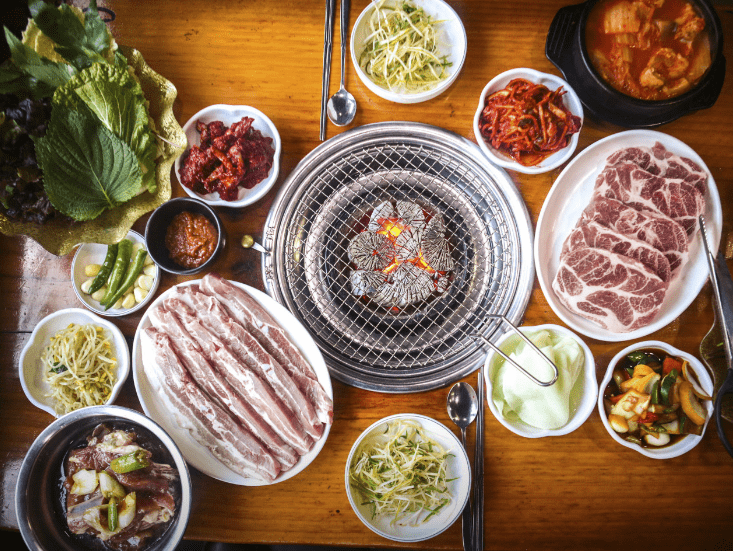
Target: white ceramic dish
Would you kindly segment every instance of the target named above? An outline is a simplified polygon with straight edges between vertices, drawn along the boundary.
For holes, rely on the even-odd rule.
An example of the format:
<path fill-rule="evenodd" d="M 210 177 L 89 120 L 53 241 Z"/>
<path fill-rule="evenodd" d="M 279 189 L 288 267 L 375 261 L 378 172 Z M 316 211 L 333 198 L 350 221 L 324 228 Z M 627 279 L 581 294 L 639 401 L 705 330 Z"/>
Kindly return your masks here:
<path fill-rule="evenodd" d="M 412 93 L 392 91 L 382 87 L 370 79 L 359 64 L 359 58 L 369 34 L 369 19 L 375 8 L 373 3 L 369 4 L 358 17 L 353 27 L 350 47 L 352 62 L 360 79 L 373 93 L 382 98 L 396 103 L 409 104 L 422 102 L 435 98 L 449 88 L 456 79 L 462 68 L 466 57 L 467 49 L 467 40 L 465 28 L 459 17 L 452 7 L 442 0 L 414 0 L 414 4 L 422 8 L 436 21 L 442 21 L 436 30 L 436 40 L 439 52 L 444 53 L 452 64 L 448 69 L 450 75 L 440 82 L 433 88 L 424 92 Z"/>
<path fill-rule="evenodd" d="M 517 68 L 502 73 L 492 79 L 484 88 L 480 96 L 477 110 L 474 118 L 473 129 L 478 145 L 491 162 L 505 168 L 527 174 L 538 174 L 547 172 L 558 167 L 570 159 L 577 146 L 580 130 L 573 134 L 568 145 L 561 150 L 554 153 L 535 166 L 525 166 L 519 163 L 508 155 L 494 148 L 482 138 L 479 126 L 480 117 L 484 107 L 486 97 L 506 87 L 513 79 L 522 78 L 537 84 L 542 84 L 552 91 L 562 87 L 566 92 L 563 98 L 564 105 L 575 115 L 581 118 L 581 130 L 584 116 L 582 105 L 577 95 L 570 85 L 561 78 L 553 75 L 526 68 Z"/>
<path fill-rule="evenodd" d="M 610 362 L 605 375 L 601 383 L 598 398 L 598 411 L 604 426 L 613 439 L 623 446 L 632 449 L 645 456 L 656 459 L 667 459 L 679 456 L 691 450 L 701 441 L 713 413 L 713 403 L 709 400 L 700 401 L 707 412 L 707 416 L 703 429 L 702 435 L 687 435 L 676 443 L 660 448 L 644 448 L 634 443 L 626 441 L 610 426 L 603 402 L 603 394 L 612 377 L 614 368 L 623 357 L 636 350 L 654 348 L 665 350 L 669 354 L 686 359 L 689 363 L 698 379 L 702 391 L 711 397 L 713 392 L 713 383 L 706 369 L 698 359 L 667 344 L 659 341 L 645 341 L 636 343 L 620 351 Z"/>
<path fill-rule="evenodd" d="M 399 542 L 414 542 L 426 540 L 436 536 L 451 526 L 460 516 L 469 497 L 471 485 L 471 471 L 468 457 L 458 438 L 444 425 L 428 417 L 418 414 L 396 414 L 382 419 L 368 427 L 357 439 L 352 447 L 346 462 L 345 473 L 345 486 L 347 495 L 352 508 L 360 520 L 370 529 L 382 537 Z M 352 488 L 349 482 L 349 471 L 352 460 L 364 438 L 377 431 L 385 431 L 387 423 L 396 420 L 413 420 L 419 423 L 428 435 L 454 454 L 448 461 L 447 478 L 456 478 L 448 484 L 452 499 L 448 506 L 422 524 L 415 526 L 406 526 L 399 523 L 391 524 L 392 518 L 385 515 L 373 519 L 368 505 L 362 503 L 362 499 L 358 491 Z"/>
<path fill-rule="evenodd" d="M 194 145 L 200 145 L 200 134 L 196 128 L 196 122 L 209 123 L 215 121 L 221 121 L 228 127 L 246 117 L 250 117 L 254 119 L 252 127 L 260 131 L 264 137 L 269 137 L 273 140 L 272 145 L 275 151 L 273 161 L 273 165 L 267 177 L 250 189 L 246 189 L 240 186 L 237 199 L 233 201 L 227 201 L 220 198 L 218 192 L 207 194 L 199 194 L 182 185 L 183 189 L 189 196 L 200 199 L 213 206 L 236 207 L 243 207 L 254 203 L 263 197 L 272 187 L 278 178 L 280 159 L 282 147 L 280 136 L 273 122 L 264 113 L 253 107 L 247 106 L 218 104 L 204 108 L 190 118 L 182 128 L 187 138 L 187 151 Z M 180 171 L 182 160 L 186 154 L 175 159 L 175 173 L 180 183 Z"/>
<path fill-rule="evenodd" d="M 493 399 L 493 379 L 500 357 L 493 349 L 487 356 L 484 369 L 487 392 L 487 403 L 492 413 L 501 424 L 515 434 L 528 438 L 535 438 L 565 435 L 575 430 L 585 422 L 595 408 L 598 389 L 596 376 L 595 361 L 591 351 L 581 338 L 564 327 L 550 324 L 535 326 L 526 326 L 518 328 L 524 333 L 532 333 L 545 329 L 568 336 L 576 340 L 583 350 L 585 358 L 582 374 L 576 382 L 571 393 L 571 416 L 567 424 L 561 428 L 549 430 L 533 427 L 519 420 L 510 420 L 505 418 Z M 512 331 L 502 336 L 496 346 L 503 350 L 520 337 Z"/>
<path fill-rule="evenodd" d="M 42 319 L 35 328 L 28 342 L 21 352 L 19 366 L 19 376 L 22 387 L 27 397 L 34 405 L 56 417 L 60 417 L 54 409 L 54 400 L 47 395 L 51 388 L 44 379 L 41 358 L 44 351 L 50 342 L 51 336 L 72 323 L 81 324 L 95 324 L 104 327 L 106 336 L 111 339 L 115 349 L 115 356 L 117 360 L 116 376 L 117 380 L 113 387 L 110 397 L 103 405 L 110 405 L 115 401 L 130 371 L 130 355 L 127 343 L 121 331 L 111 322 L 81 308 L 72 308 L 58 311 Z"/>
<path fill-rule="evenodd" d="M 181 450 L 187 462 L 205 474 L 222 481 L 243 486 L 262 486 L 268 483 L 258 480 L 245 478 L 229 469 L 218 460 L 203 446 L 193 439 L 188 431 L 182 427 L 176 418 L 176 412 L 169 406 L 159 390 L 158 380 L 149 378 L 150 369 L 146 369 L 145 364 L 154 360 L 154 352 L 150 350 L 150 341 L 142 336 L 143 330 L 151 325 L 148 312 L 173 293 L 176 288 L 198 284 L 201 280 L 194 280 L 179 284 L 160 295 L 143 316 L 138 326 L 133 343 L 133 376 L 138 397 L 144 411 L 149 417 L 157 422 L 169 433 Z M 315 371 L 318 379 L 329 397 L 333 398 L 333 392 L 329 373 L 319 349 L 308 332 L 286 308 L 264 293 L 246 285 L 233 281 L 232 283 L 243 289 L 259 302 L 285 331 Z M 331 426 L 326 424 L 323 434 L 310 451 L 305 455 L 289 470 L 277 477 L 273 484 L 291 478 L 304 470 L 317 456 L 326 442 Z"/>
<path fill-rule="evenodd" d="M 96 313 L 104 316 L 117 317 L 130 314 L 140 309 L 150 302 L 158 288 L 160 280 L 160 268 L 156 265 L 153 285 L 144 299 L 129 309 L 112 309 L 104 310 L 102 306 L 88 294 L 81 291 L 81 285 L 87 280 L 92 278 L 85 275 L 84 270 L 88 264 L 102 264 L 105 258 L 108 246 L 95 243 L 86 243 L 79 246 L 72 262 L 71 275 L 72 283 L 75 293 L 84 306 Z M 130 231 L 125 237 L 133 242 L 145 244 L 145 237 L 134 231 Z"/>
<path fill-rule="evenodd" d="M 537 223 L 534 251 L 535 262 L 539 282 L 545 297 L 553 310 L 570 328 L 588 337 L 604 341 L 616 342 L 641 338 L 663 328 L 675 319 L 686 309 L 699 293 L 709 276 L 709 270 L 700 236 L 696 236 L 689 245 L 689 259 L 668 289 L 665 301 L 655 321 L 646 327 L 626 333 L 614 333 L 568 310 L 558 299 L 552 288 L 552 282 L 558 270 L 560 253 L 565 240 L 579 219 L 582 212 L 590 202 L 597 176 L 603 168 L 609 155 L 619 149 L 630 146 L 652 146 L 658 141 L 672 152 L 691 159 L 698 164 L 708 173 L 705 218 L 713 248 L 717 251 L 720 240 L 722 224 L 722 211 L 718 191 L 712 175 L 700 157 L 688 146 L 672 136 L 651 130 L 632 130 L 611 135 L 588 147 L 567 165 L 555 181 L 544 202 Z"/>

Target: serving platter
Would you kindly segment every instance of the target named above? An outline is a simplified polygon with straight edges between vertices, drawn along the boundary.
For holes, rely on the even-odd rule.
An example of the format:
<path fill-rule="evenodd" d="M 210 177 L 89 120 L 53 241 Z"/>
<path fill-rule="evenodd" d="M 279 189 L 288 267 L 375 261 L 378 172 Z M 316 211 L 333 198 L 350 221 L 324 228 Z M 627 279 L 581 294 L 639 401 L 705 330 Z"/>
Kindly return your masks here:
<path fill-rule="evenodd" d="M 656 319 L 645 327 L 627 333 L 615 333 L 568 310 L 559 300 L 552 288 L 552 282 L 558 270 L 560 253 L 564 242 L 590 200 L 593 193 L 596 177 L 604 167 L 608 156 L 621 148 L 632 146 L 652 147 L 658 141 L 671 152 L 691 159 L 703 168 L 708 175 L 705 213 L 705 217 L 714 250 L 718 249 L 722 228 L 722 210 L 719 193 L 712 174 L 698 154 L 683 142 L 676 138 L 660 132 L 648 130 L 631 130 L 611 135 L 598 141 L 581 152 L 558 176 L 544 202 L 537 223 L 534 254 L 540 286 L 552 310 L 572 329 L 586 336 L 604 341 L 615 342 L 630 340 L 648 335 L 668 325 L 684 311 L 697 296 L 708 278 L 709 271 L 704 249 L 699 236 L 695 236 L 689 244 L 689 259 L 669 287 L 665 301 Z"/>
<path fill-rule="evenodd" d="M 228 469 L 203 446 L 194 440 L 185 426 L 185 420 L 179 419 L 175 409 L 167 403 L 163 393 L 159 391 L 159 383 L 156 378 L 150 376 L 150 368 L 155 356 L 148 339 L 142 337 L 144 330 L 151 325 L 149 311 L 174 293 L 179 288 L 199 284 L 201 280 L 193 280 L 176 285 L 159 296 L 150 306 L 140 321 L 133 342 L 133 375 L 136 391 L 144 412 L 163 427 L 172 437 L 181 450 L 188 463 L 207 475 L 222 481 L 243 486 L 260 486 L 269 484 L 262 481 L 243 477 Z M 232 283 L 247 292 L 273 317 L 303 354 L 316 373 L 319 382 L 329 396 L 333 399 L 333 391 L 328 370 L 317 346 L 307 331 L 287 310 L 265 294 L 247 285 L 232 281 Z M 321 437 L 307 454 L 303 455 L 293 467 L 276 478 L 273 483 L 278 483 L 293 477 L 305 469 L 317 456 L 326 442 L 331 426 L 327 423 Z"/>

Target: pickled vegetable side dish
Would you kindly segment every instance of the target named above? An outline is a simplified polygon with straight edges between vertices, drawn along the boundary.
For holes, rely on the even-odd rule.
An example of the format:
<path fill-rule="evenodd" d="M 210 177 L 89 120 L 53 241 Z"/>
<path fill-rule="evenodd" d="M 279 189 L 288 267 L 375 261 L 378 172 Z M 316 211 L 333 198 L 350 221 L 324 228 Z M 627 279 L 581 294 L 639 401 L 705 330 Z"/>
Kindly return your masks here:
<path fill-rule="evenodd" d="M 662 349 L 640 349 L 627 354 L 613 370 L 612 378 L 604 391 L 604 405 L 610 426 L 626 440 L 644 447 L 659 447 L 672 444 L 689 434 L 701 435 L 708 414 L 701 401 L 712 399 L 701 391 L 694 372 L 686 360 L 669 354 Z"/>

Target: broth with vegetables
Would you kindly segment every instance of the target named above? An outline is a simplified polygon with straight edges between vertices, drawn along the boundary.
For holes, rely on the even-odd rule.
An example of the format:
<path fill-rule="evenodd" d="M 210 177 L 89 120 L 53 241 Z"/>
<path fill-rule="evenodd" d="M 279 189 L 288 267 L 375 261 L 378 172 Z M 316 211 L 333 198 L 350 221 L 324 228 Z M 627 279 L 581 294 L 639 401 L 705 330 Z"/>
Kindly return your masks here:
<path fill-rule="evenodd" d="M 675 443 L 688 434 L 701 435 L 708 414 L 701 402 L 711 398 L 699 391 L 699 385 L 693 370 L 685 359 L 671 355 L 660 349 L 640 349 L 627 354 L 614 368 L 612 378 L 604 390 L 604 407 L 610 425 L 623 439 L 644 447 L 661 447 Z"/>

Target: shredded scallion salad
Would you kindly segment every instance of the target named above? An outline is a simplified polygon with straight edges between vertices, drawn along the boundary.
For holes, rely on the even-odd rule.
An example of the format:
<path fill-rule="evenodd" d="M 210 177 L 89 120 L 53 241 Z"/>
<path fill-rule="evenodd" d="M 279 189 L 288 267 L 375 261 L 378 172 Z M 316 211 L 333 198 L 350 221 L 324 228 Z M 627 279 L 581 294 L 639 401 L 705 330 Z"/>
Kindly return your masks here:
<path fill-rule="evenodd" d="M 452 65 L 446 55 L 440 55 L 436 41 L 436 27 L 441 21 L 435 21 L 422 9 L 407 1 L 398 2 L 394 5 L 386 5 L 384 0 L 378 0 L 369 22 L 370 32 L 365 41 L 365 46 L 360 55 L 359 65 L 376 84 L 395 92 L 417 93 L 431 89 L 440 81 L 448 76 L 447 68 Z"/>
<path fill-rule="evenodd" d="M 104 404 L 110 395 L 116 379 L 115 371 L 117 364 L 112 343 L 105 335 L 102 327 L 91 324 L 80 325 L 72 323 L 67 327 L 59 331 L 51 337 L 49 346 L 45 349 L 42 359 L 45 377 L 51 388 L 49 395 L 55 399 L 55 411 L 62 415 L 83 407 Z"/>
<path fill-rule="evenodd" d="M 409 420 L 397 420 L 389 423 L 387 430 L 366 440 L 354 456 L 350 468 L 350 485 L 359 492 L 371 509 L 373 517 L 379 515 L 393 515 L 391 523 L 418 525 L 424 522 L 442 510 L 452 499 L 447 485 L 452 479 L 448 479 L 446 474 L 448 458 L 452 456 L 437 442 L 429 437 L 417 422 Z"/>

